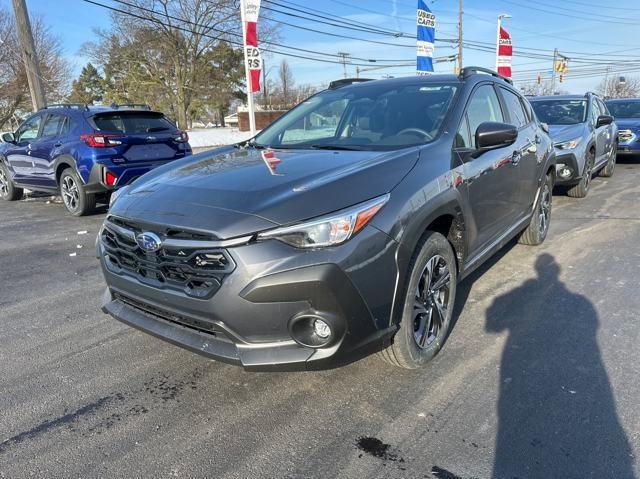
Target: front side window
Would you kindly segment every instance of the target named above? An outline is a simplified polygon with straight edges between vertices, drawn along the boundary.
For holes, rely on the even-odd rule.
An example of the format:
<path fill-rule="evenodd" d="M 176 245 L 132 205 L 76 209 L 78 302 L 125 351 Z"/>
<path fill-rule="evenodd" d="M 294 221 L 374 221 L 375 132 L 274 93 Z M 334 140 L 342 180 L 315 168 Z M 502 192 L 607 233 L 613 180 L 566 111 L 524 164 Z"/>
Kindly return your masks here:
<path fill-rule="evenodd" d="M 18 130 L 16 134 L 16 142 L 18 143 L 32 140 L 37 138 L 42 118 L 39 114 L 25 121 Z"/>
<path fill-rule="evenodd" d="M 533 100 L 531 104 L 540 122 L 552 125 L 569 125 L 582 123 L 586 121 L 587 117 L 587 101 L 582 99 L 573 100 L 559 99 L 551 99 L 549 100 Z"/>
<path fill-rule="evenodd" d="M 466 115 L 470 134 L 473 138 L 473 147 L 477 148 L 475 141 L 475 133 L 480 124 L 487 122 L 504 122 L 505 120 L 498 98 L 494 89 L 491 85 L 481 85 L 474 93 L 467 107 Z"/>
<path fill-rule="evenodd" d="M 255 140 L 255 146 L 275 148 L 381 150 L 398 149 L 430 142 L 438 135 L 457 89 L 456 84 L 433 83 L 418 80 L 410 84 L 378 83 L 364 84 L 357 87 L 324 91 L 308 99 L 279 119 L 257 136 Z"/>
<path fill-rule="evenodd" d="M 640 118 L 640 101 L 612 101 L 607 103 L 608 109 L 615 118 Z"/>

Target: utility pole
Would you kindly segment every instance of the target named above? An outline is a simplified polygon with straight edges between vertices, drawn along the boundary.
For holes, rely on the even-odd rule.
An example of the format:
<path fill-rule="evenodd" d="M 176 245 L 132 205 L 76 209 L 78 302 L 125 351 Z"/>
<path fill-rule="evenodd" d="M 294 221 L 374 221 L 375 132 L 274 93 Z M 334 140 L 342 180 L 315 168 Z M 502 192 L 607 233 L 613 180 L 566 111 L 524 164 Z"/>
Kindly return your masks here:
<path fill-rule="evenodd" d="M 344 76 L 345 80 L 347 77 L 347 70 L 346 66 L 350 58 L 350 53 L 342 52 L 338 52 L 337 54 L 340 58 L 340 62 L 343 66 Z"/>
<path fill-rule="evenodd" d="M 41 81 L 41 76 L 29 18 L 25 0 L 13 0 L 13 4 L 20 44 L 28 82 L 34 112 L 46 106 L 46 102 L 43 87 Z"/>
<path fill-rule="evenodd" d="M 556 70 L 556 66 L 558 57 L 558 50 L 556 47 L 554 50 L 553 60 L 552 75 L 551 94 L 554 95 L 555 93 Z"/>
<path fill-rule="evenodd" d="M 459 9 L 458 14 L 458 73 L 461 71 L 464 65 L 463 64 L 463 1 L 459 0 L 458 5 Z"/>

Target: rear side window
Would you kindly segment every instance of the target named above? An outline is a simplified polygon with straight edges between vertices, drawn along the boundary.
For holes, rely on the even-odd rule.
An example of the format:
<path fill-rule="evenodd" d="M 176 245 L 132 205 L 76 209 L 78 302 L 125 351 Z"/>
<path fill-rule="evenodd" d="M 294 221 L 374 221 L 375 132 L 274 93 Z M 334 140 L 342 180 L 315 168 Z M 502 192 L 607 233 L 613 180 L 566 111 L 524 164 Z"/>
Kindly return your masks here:
<path fill-rule="evenodd" d="M 175 129 L 175 126 L 161 114 L 150 112 L 110 112 L 95 115 L 92 120 L 97 130 L 108 132 L 128 134 L 140 134 L 165 131 Z"/>
<path fill-rule="evenodd" d="M 506 107 L 510 117 L 513 124 L 518 127 L 522 127 L 528 124 L 527 116 L 524 110 L 521 102 L 519 96 L 508 90 L 504 88 L 501 88 L 502 95 L 505 101 Z"/>
<path fill-rule="evenodd" d="M 66 117 L 60 115 L 54 114 L 50 114 L 47 118 L 44 124 L 41 137 L 45 138 L 49 138 L 58 136 L 62 131 L 65 121 Z"/>

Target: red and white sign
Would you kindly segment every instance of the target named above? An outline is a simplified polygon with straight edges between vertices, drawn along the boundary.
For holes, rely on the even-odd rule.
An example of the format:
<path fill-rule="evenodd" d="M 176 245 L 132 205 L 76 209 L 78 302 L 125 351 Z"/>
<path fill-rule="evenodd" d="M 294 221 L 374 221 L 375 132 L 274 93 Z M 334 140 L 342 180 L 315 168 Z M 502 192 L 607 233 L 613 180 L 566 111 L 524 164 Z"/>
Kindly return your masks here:
<path fill-rule="evenodd" d="M 512 40 L 510 35 L 504 28 L 500 27 L 499 34 L 497 52 L 497 70 L 499 74 L 510 79 L 512 76 L 512 70 L 511 66 L 513 53 Z"/>
<path fill-rule="evenodd" d="M 260 81 L 262 65 L 262 61 L 260 51 L 258 48 L 258 39 L 257 24 L 259 16 L 260 4 L 260 0 L 244 0 L 243 5 L 244 9 L 242 17 L 243 17 L 245 34 L 245 53 L 246 67 L 249 72 L 250 80 L 250 93 L 260 92 Z"/>

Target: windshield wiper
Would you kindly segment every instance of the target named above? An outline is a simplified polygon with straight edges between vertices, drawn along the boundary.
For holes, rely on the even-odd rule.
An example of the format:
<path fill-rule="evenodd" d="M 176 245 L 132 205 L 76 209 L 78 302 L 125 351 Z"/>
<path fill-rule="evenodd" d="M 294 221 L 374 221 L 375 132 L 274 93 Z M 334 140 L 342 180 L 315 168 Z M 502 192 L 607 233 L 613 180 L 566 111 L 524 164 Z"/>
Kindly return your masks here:
<path fill-rule="evenodd" d="M 356 151 L 360 151 L 364 149 L 362 146 L 354 145 L 342 145 L 322 144 L 317 144 L 309 146 L 314 149 L 331 150 L 339 150 Z"/>

